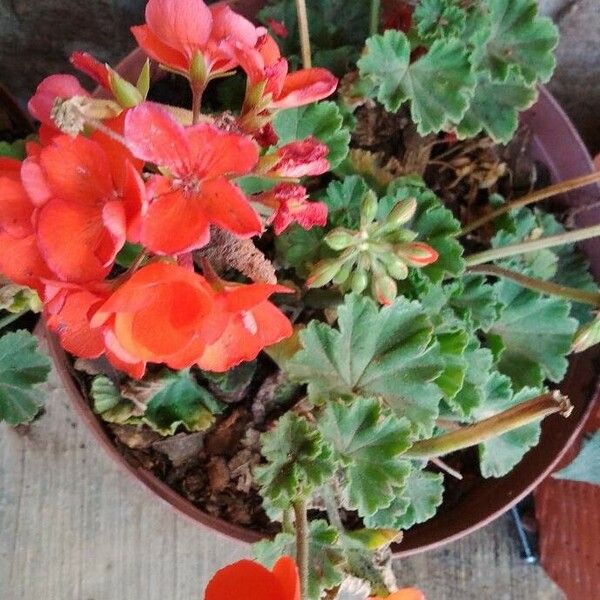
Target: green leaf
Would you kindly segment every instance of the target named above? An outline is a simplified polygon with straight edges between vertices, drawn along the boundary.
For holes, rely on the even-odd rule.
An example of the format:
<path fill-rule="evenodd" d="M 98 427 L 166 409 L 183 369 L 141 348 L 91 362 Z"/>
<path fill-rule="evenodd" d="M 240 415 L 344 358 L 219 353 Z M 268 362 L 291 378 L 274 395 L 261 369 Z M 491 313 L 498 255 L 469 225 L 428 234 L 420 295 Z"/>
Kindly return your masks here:
<path fill-rule="evenodd" d="M 51 368 L 49 359 L 43 354 L 38 351 L 38 344 L 36 339 L 30 332 L 23 330 L 7 333 L 0 337 L 0 421 L 5 421 L 12 426 L 29 422 L 36 416 L 42 406 L 42 402 L 36 397 L 36 386 L 46 381 Z"/>
<path fill-rule="evenodd" d="M 299 275 L 303 277 L 307 276 L 310 270 L 310 265 L 316 263 L 321 256 L 324 245 L 323 240 L 325 233 L 325 229 L 318 227 L 313 227 L 309 230 L 304 229 L 298 225 L 293 225 L 276 238 L 275 245 L 278 260 L 285 266 L 295 268 Z"/>
<path fill-rule="evenodd" d="M 328 205 L 328 223 L 333 227 L 345 227 L 351 229 L 358 229 L 360 221 L 361 202 L 370 189 L 365 180 L 361 177 L 355 175 L 344 178 L 342 181 L 332 181 L 327 187 L 325 195 L 322 200 Z"/>
<path fill-rule="evenodd" d="M 260 485 L 261 495 L 277 508 L 286 509 L 296 500 L 304 498 L 333 475 L 335 465 L 331 447 L 323 441 L 318 429 L 304 419 L 289 412 L 280 418 L 275 428 L 261 436 L 262 452 L 268 464 L 257 466 L 254 472 L 256 482 Z"/>
<path fill-rule="evenodd" d="M 443 491 L 443 476 L 413 467 L 403 488 L 398 491 L 397 496 L 389 507 L 379 511 L 364 521 L 368 527 L 389 527 L 395 529 L 407 529 L 418 523 L 424 522 L 434 516 L 438 506 L 442 503 Z"/>
<path fill-rule="evenodd" d="M 444 368 L 437 343 L 432 340 L 433 325 L 420 304 L 399 297 L 389 306 L 379 309 L 371 299 L 351 294 L 346 296 L 338 311 L 338 330 L 323 323 L 312 321 L 300 335 L 303 348 L 287 363 L 291 378 L 307 383 L 310 398 L 318 402 L 328 399 L 359 394 L 383 399 L 399 416 L 406 416 L 412 423 L 415 430 L 426 435 L 432 431 L 442 393 L 434 382 Z"/>
<path fill-rule="evenodd" d="M 379 217 L 385 216 L 398 201 L 414 197 L 417 201 L 417 208 L 414 218 L 409 225 L 411 229 L 418 233 L 418 240 L 426 243 L 435 249 L 439 255 L 438 260 L 421 270 L 433 281 L 439 282 L 447 275 L 459 275 L 464 271 L 463 248 L 455 237 L 460 230 L 460 224 L 434 193 L 426 187 L 422 180 L 409 177 L 404 177 L 396 180 L 389 186 L 387 196 L 380 201 L 380 208 Z"/>
<path fill-rule="evenodd" d="M 273 121 L 273 125 L 279 137 L 279 146 L 298 140 L 303 140 L 310 136 L 314 136 L 330 148 L 327 157 L 332 170 L 339 165 L 348 153 L 350 134 L 349 130 L 343 126 L 343 117 L 335 102 L 325 101 L 301 107 L 279 111 Z"/>
<path fill-rule="evenodd" d="M 453 37 L 460 37 L 465 28 L 466 22 L 466 13 L 459 5 L 458 0 L 421 0 L 417 5 L 413 13 L 413 20 L 421 37 L 428 40 L 435 39 Z"/>
<path fill-rule="evenodd" d="M 125 268 L 129 268 L 131 266 L 144 250 L 143 246 L 139 244 L 135 244 L 130 242 L 126 242 L 115 258 L 115 262 L 120 266 Z"/>
<path fill-rule="evenodd" d="M 450 403 L 463 387 L 465 376 L 467 369 L 467 361 L 464 355 L 469 340 L 469 336 L 466 330 L 461 330 L 442 333 L 436 336 L 440 346 L 440 352 L 445 364 L 444 370 L 436 380 L 436 384 L 440 387 L 444 395 L 444 399 Z"/>
<path fill-rule="evenodd" d="M 553 51 L 558 42 L 558 31 L 550 18 L 537 16 L 537 0 L 485 0 L 489 10 L 489 26 L 480 30 L 473 38 L 477 45 L 474 57 L 479 68 L 487 68 L 495 80 L 505 81 L 512 66 L 518 67 L 526 82 L 531 83 L 538 81 L 545 83 L 550 79 L 555 65 Z"/>
<path fill-rule="evenodd" d="M 570 305 L 567 301 L 557 298 L 545 298 L 535 292 L 523 288 L 506 280 L 500 280 L 496 285 L 498 296 L 505 306 L 499 320 L 490 328 L 490 333 L 499 337 L 502 341 L 504 348 L 497 365 L 501 372 L 510 376 L 517 390 L 525 386 L 540 387 L 545 378 L 557 383 L 561 381 L 565 374 L 568 366 L 567 358 L 578 323 L 575 319 L 569 317 Z"/>
<path fill-rule="evenodd" d="M 564 479 L 600 485 L 600 431 L 598 431 L 588 440 L 583 442 L 583 446 L 578 455 L 571 463 L 564 468 L 553 475 L 556 479 Z"/>
<path fill-rule="evenodd" d="M 480 470 L 484 477 L 500 477 L 508 473 L 539 440 L 541 429 L 540 423 L 530 423 L 506 433 L 479 445 Z M 490 379 L 487 386 L 487 397 L 485 402 L 473 412 L 474 419 L 478 421 L 487 418 L 541 394 L 541 388 L 524 387 L 516 394 L 510 393 L 510 382 L 500 374 L 496 373 Z"/>
<path fill-rule="evenodd" d="M 537 90 L 532 84 L 528 84 L 518 71 L 510 70 L 505 81 L 493 80 L 487 72 L 479 73 L 476 87 L 470 105 L 463 118 L 456 127 L 456 132 L 460 138 L 467 138 L 474 137 L 482 131 L 491 137 L 496 143 L 506 143 L 510 141 L 517 129 L 520 111 L 528 108 L 534 104 L 537 98 Z"/>
<path fill-rule="evenodd" d="M 99 375 L 94 378 L 91 386 L 90 393 L 93 401 L 94 411 L 97 414 L 101 414 L 112 409 L 120 403 L 122 399 L 120 392 L 109 378 L 105 376 Z"/>
<path fill-rule="evenodd" d="M 410 101 L 411 115 L 421 135 L 440 131 L 453 122 L 459 122 L 467 110 L 475 83 L 465 45 L 459 39 L 435 40 L 426 54 L 414 62 L 410 62 L 411 47 L 408 38 L 401 32 L 394 30 L 387 30 L 384 34 L 373 36 L 367 40 L 367 51 L 358 62 L 360 75 L 371 83 L 376 91 L 377 100 L 390 112 L 396 112 L 404 102 Z"/>
<path fill-rule="evenodd" d="M 487 331 L 499 318 L 503 305 L 497 298 L 496 289 L 493 285 L 489 284 L 484 276 L 476 275 L 468 275 L 461 278 L 460 285 L 453 288 L 449 298 L 449 304 L 458 316 L 468 322 L 473 329 L 480 329 Z"/>
<path fill-rule="evenodd" d="M 314 66 L 327 68 L 339 76 L 345 75 L 356 60 L 368 34 L 369 16 L 369 7 L 367 2 L 348 2 L 344 0 L 306 0 Z M 270 17 L 284 24 L 288 31 L 286 38 L 276 38 L 282 53 L 296 68 L 301 63 L 297 12 L 295 0 L 282 0 L 278 2 L 272 2 L 258 13 L 259 21 L 268 26 Z"/>
<path fill-rule="evenodd" d="M 319 426 L 325 440 L 331 444 L 337 457 L 344 465 L 343 473 L 345 482 L 344 492 L 349 506 L 358 510 L 360 516 L 365 516 L 389 505 L 394 497 L 394 488 L 402 486 L 410 470 L 410 463 L 401 458 L 401 454 L 411 446 L 410 423 L 406 420 L 382 411 L 378 401 L 373 399 L 357 398 L 349 405 L 338 402 L 327 405 L 319 421 Z"/>
<path fill-rule="evenodd" d="M 319 600 L 323 591 L 334 588 L 342 582 L 343 572 L 340 566 L 344 561 L 344 553 L 339 541 L 339 532 L 323 520 L 312 520 L 309 525 L 309 575 L 308 596 L 309 600 Z M 272 568 L 276 561 L 282 556 L 296 556 L 296 543 L 295 536 L 289 533 L 280 533 L 272 540 L 262 540 L 252 546 L 254 558 L 268 568 Z"/>
<path fill-rule="evenodd" d="M 206 430 L 214 421 L 214 415 L 219 414 L 223 409 L 223 405 L 219 402 L 204 388 L 197 383 L 190 375 L 188 371 L 181 371 L 167 376 L 164 386 L 149 401 L 144 414 L 145 420 L 156 430 L 163 435 L 173 435 L 180 425 L 191 432 Z"/>
<path fill-rule="evenodd" d="M 4 157 L 11 158 L 18 160 L 24 160 L 26 156 L 25 144 L 25 140 L 17 140 L 11 143 L 4 141 L 0 141 L 0 157 Z"/>

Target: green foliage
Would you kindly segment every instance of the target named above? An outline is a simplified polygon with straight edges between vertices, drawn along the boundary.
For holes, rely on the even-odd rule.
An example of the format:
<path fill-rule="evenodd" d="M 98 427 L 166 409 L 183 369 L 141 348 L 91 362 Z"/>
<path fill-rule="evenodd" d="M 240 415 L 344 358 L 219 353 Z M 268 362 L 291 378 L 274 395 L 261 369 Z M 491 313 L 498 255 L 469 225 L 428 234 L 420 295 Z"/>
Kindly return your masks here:
<path fill-rule="evenodd" d="M 411 445 L 410 424 L 406 419 L 399 418 L 388 411 L 382 411 L 379 402 L 373 399 L 357 398 L 349 405 L 339 402 L 331 402 L 325 408 L 319 420 L 319 427 L 324 438 L 333 447 L 336 458 L 343 465 L 344 493 L 349 506 L 358 510 L 360 516 L 371 515 L 379 509 L 388 506 L 394 497 L 395 489 L 402 486 L 410 470 L 410 463 L 401 458 L 402 453 Z"/>
<path fill-rule="evenodd" d="M 271 505 L 280 509 L 288 509 L 294 501 L 304 498 L 331 476 L 335 467 L 331 447 L 324 442 L 318 429 L 304 419 L 289 412 L 280 418 L 275 427 L 261 436 L 261 451 L 268 464 L 257 466 L 254 472 L 255 480 L 260 485 L 262 498 L 267 498 Z"/>
<path fill-rule="evenodd" d="M 483 131 L 499 142 L 509 142 L 517 127 L 519 112 L 532 105 L 537 97 L 537 84 L 550 79 L 555 63 L 553 52 L 558 40 L 557 30 L 550 19 L 538 16 L 536 0 L 477 0 L 467 3 L 454 0 L 421 0 L 415 8 L 412 29 L 406 34 L 391 30 L 367 39 L 367 53 L 357 62 L 361 78 L 355 89 L 379 100 L 388 111 L 395 112 L 405 103 L 409 104 L 412 117 L 421 134 L 454 129 L 461 138 L 473 136 Z"/>
<path fill-rule="evenodd" d="M 308 600 L 319 600 L 322 591 L 331 589 L 342 583 L 343 571 L 340 567 L 344 561 L 344 551 L 340 543 L 340 533 L 323 520 L 314 520 L 309 523 L 309 570 Z M 264 540 L 254 544 L 252 548 L 255 559 L 270 569 L 280 557 L 285 555 L 296 556 L 296 543 L 295 536 L 290 533 L 280 533 L 272 540 Z"/>
<path fill-rule="evenodd" d="M 191 432 L 205 430 L 214 422 L 214 415 L 222 413 L 223 407 L 205 388 L 201 386 L 185 370 L 168 375 L 161 390 L 156 393 L 149 401 L 144 414 L 145 419 L 153 428 L 163 435 L 173 435 L 180 425 Z"/>
<path fill-rule="evenodd" d="M 543 83 L 549 80 L 554 69 L 555 63 L 553 51 L 558 42 L 558 30 L 549 18 L 537 16 L 537 0 L 485 0 L 489 15 L 489 21 L 475 36 L 475 64 L 479 67 L 485 67 L 494 79 L 500 81 L 506 80 L 512 67 L 516 67 L 527 83 L 531 84 L 539 81 Z"/>
<path fill-rule="evenodd" d="M 273 121 L 273 125 L 279 137 L 279 146 L 293 141 L 302 140 L 312 135 L 329 147 L 327 158 L 332 169 L 338 166 L 347 155 L 350 141 L 350 132 L 343 124 L 343 117 L 338 106 L 333 102 L 325 101 L 301 107 L 288 109 L 278 112 Z"/>
<path fill-rule="evenodd" d="M 369 7 L 367 2 L 346 2 L 342 0 L 306 0 L 310 30 L 313 62 L 315 66 L 326 67 L 339 76 L 344 75 L 356 60 L 368 34 Z M 271 1 L 269 5 L 259 12 L 259 18 L 266 26 L 270 17 L 284 24 L 289 34 L 284 38 L 275 36 L 282 52 L 290 61 L 294 68 L 298 68 L 301 62 L 300 56 L 299 33 L 295 0 L 282 0 L 275 2 Z"/>
<path fill-rule="evenodd" d="M 424 522 L 434 516 L 437 508 L 442 503 L 443 489 L 443 475 L 429 472 L 414 466 L 406 480 L 404 486 L 397 490 L 397 495 L 389 506 L 378 511 L 373 515 L 366 518 L 364 523 L 369 527 L 387 527 L 395 529 L 407 529 L 418 523 Z"/>
<path fill-rule="evenodd" d="M 404 102 L 410 101 L 411 114 L 419 132 L 423 135 L 444 129 L 451 123 L 459 123 L 467 110 L 474 83 L 466 47 L 459 39 L 435 40 L 425 55 L 411 63 L 411 47 L 408 39 L 401 31 L 389 30 L 384 33 L 367 39 L 367 53 L 357 62 L 361 76 L 372 86 L 377 99 L 389 112 L 396 112 Z"/>
<path fill-rule="evenodd" d="M 564 479 L 600 485 L 600 431 L 598 431 L 588 440 L 584 440 L 582 448 L 576 458 L 568 465 L 553 475 L 556 479 Z"/>
<path fill-rule="evenodd" d="M 485 442 L 479 446 L 480 467 L 483 477 L 500 477 L 506 474 L 521 460 L 528 450 L 538 443 L 541 430 L 539 423 L 530 423 Z M 488 382 L 486 388 L 487 396 L 483 405 L 475 410 L 473 414 L 474 419 L 478 421 L 489 417 L 537 396 L 542 393 L 540 389 L 525 387 L 513 395 L 510 389 L 510 379 L 495 372 Z"/>
<path fill-rule="evenodd" d="M 308 395 L 315 403 L 356 394 L 368 397 L 379 397 L 395 411 L 398 416 L 406 416 L 411 422 L 415 431 L 425 434 L 432 432 L 442 392 L 434 382 L 445 368 L 437 343 L 433 339 L 433 325 L 420 304 L 399 297 L 391 305 L 381 309 L 370 299 L 351 294 L 345 297 L 344 304 L 338 308 L 338 329 L 313 320 L 300 335 L 303 348 L 289 362 L 287 368 L 292 379 L 308 383 Z"/>
<path fill-rule="evenodd" d="M 496 285 L 498 296 L 505 306 L 500 318 L 490 329 L 490 337 L 497 336 L 503 347 L 498 365 L 499 371 L 510 376 L 517 390 L 527 386 L 540 387 L 546 378 L 559 383 L 565 375 L 568 364 L 567 358 L 577 326 L 577 320 L 569 317 L 570 305 L 567 301 L 554 297 L 546 298 L 535 292 L 523 288 L 506 280 L 500 280 Z"/>
<path fill-rule="evenodd" d="M 36 396 L 36 385 L 45 382 L 50 371 L 50 363 L 47 357 L 38 351 L 37 341 L 32 334 L 24 330 L 19 331 L 7 333 L 0 337 L 0 422 L 5 421 L 12 426 L 29 422 L 34 419 L 42 406 L 41 402 Z"/>
<path fill-rule="evenodd" d="M 4 141 L 0 141 L 0 157 L 4 157 L 11 158 L 18 160 L 23 160 L 26 155 L 25 144 L 25 140 L 18 140 L 12 143 Z"/>
<path fill-rule="evenodd" d="M 477 275 L 468 275 L 461 278 L 459 285 L 448 285 L 444 287 L 450 292 L 448 302 L 456 314 L 460 318 L 473 329 L 479 329 L 486 331 L 496 322 L 500 315 L 503 307 L 497 296 L 497 289 L 491 284 L 487 283 L 486 277 Z"/>
<path fill-rule="evenodd" d="M 460 7 L 460 2 L 457 0 L 421 0 L 416 6 L 413 14 L 413 18 L 420 36 L 425 39 L 432 39 L 452 37 L 460 37 L 466 28 L 466 13 L 464 9 Z"/>

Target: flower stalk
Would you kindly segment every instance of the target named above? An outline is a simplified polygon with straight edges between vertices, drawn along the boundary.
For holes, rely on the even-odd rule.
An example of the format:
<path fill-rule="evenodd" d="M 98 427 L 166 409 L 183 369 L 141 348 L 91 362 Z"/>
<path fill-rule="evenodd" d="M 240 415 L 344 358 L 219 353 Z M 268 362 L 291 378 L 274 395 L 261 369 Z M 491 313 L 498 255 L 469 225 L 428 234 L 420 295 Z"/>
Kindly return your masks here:
<path fill-rule="evenodd" d="M 517 405 L 484 420 L 437 437 L 416 442 L 405 454 L 406 458 L 417 459 L 428 459 L 468 448 L 482 443 L 525 425 L 532 423 L 552 414 L 558 413 L 567 418 L 573 409 L 569 399 L 558 391 L 553 391 Z"/>
<path fill-rule="evenodd" d="M 381 10 L 381 0 L 371 0 L 370 9 L 370 23 L 369 32 L 371 36 L 378 34 L 379 29 Z"/>
<path fill-rule="evenodd" d="M 600 236 L 600 224 L 572 231 L 511 245 L 491 249 L 470 255 L 465 258 L 467 267 L 471 267 L 489 262 L 558 246 L 578 242 Z"/>
<path fill-rule="evenodd" d="M 515 201 L 506 204 L 467 225 L 460 231 L 459 236 L 465 235 L 495 219 L 511 211 L 543 200 L 559 194 L 568 192 L 600 181 L 600 170 L 583 176 L 561 182 L 533 192 Z"/>
<path fill-rule="evenodd" d="M 309 542 L 309 535 L 306 500 L 302 499 L 294 502 L 293 506 L 295 518 L 296 546 L 296 560 L 300 577 L 301 591 L 301 598 L 306 599 L 308 594 Z"/>
<path fill-rule="evenodd" d="M 563 298 L 567 300 L 589 305 L 596 307 L 600 307 L 600 293 L 570 287 L 557 284 L 553 282 L 530 277 L 521 273 L 490 264 L 484 264 L 470 267 L 466 270 L 469 275 L 474 273 L 499 277 L 511 280 L 526 288 L 545 294 L 551 295 Z"/>
<path fill-rule="evenodd" d="M 303 67 L 307 69 L 312 67 L 311 51 L 308 18 L 305 0 L 296 0 L 296 6 L 299 29 L 301 49 Z"/>

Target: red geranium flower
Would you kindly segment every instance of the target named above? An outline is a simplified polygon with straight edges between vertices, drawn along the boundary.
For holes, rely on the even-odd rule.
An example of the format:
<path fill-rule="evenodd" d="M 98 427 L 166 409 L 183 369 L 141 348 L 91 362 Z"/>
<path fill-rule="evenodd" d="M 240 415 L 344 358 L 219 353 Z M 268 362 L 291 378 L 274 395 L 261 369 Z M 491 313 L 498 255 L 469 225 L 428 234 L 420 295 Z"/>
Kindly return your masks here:
<path fill-rule="evenodd" d="M 204 58 L 205 82 L 214 74 L 228 71 L 238 65 L 234 57 L 233 46 L 238 43 L 252 47 L 256 45 L 258 37 L 264 33 L 264 28 L 257 28 L 249 21 L 221 3 L 210 8 L 201 0 L 150 0 L 146 7 L 146 25 L 132 27 L 132 32 L 141 48 L 153 59 L 188 78 L 192 78 L 190 71 L 195 57 L 200 54 Z"/>
<path fill-rule="evenodd" d="M 324 226 L 327 221 L 328 210 L 326 204 L 319 202 L 309 202 L 307 191 L 303 186 L 287 183 L 282 183 L 277 185 L 271 190 L 257 196 L 256 201 L 275 210 L 268 223 L 273 223 L 276 235 L 280 235 L 288 226 L 295 222 L 307 230 L 315 226 Z"/>
<path fill-rule="evenodd" d="M 209 124 L 204 123 L 185 129 L 163 109 L 150 103 L 144 103 L 130 111 L 126 118 L 125 135 L 130 146 L 137 157 L 168 169 L 168 176 L 155 176 L 150 179 L 148 188 L 150 201 L 141 223 L 140 240 L 148 249 L 160 254 L 177 254 L 201 247 L 209 241 L 209 225 L 214 224 L 242 237 L 250 237 L 261 233 L 262 227 L 260 219 L 240 189 L 228 180 L 228 176 L 248 174 L 258 162 L 257 145 L 248 137 L 223 131 Z"/>
<path fill-rule="evenodd" d="M 207 343 L 212 343 L 222 332 L 226 324 L 225 319 L 211 314 L 215 305 L 215 293 L 203 277 L 185 268 L 174 264 L 154 263 L 142 268 L 117 289 L 95 313 L 91 320 L 91 326 L 101 328 L 109 360 L 117 367 L 135 378 L 140 378 L 144 373 L 146 362 L 165 363 L 174 368 L 179 369 L 191 366 L 202 353 Z"/>
<path fill-rule="evenodd" d="M 125 242 L 127 226 L 126 218 L 128 206 L 137 207 L 142 205 L 144 189 L 139 180 L 139 175 L 130 161 L 112 159 L 98 141 L 79 136 L 75 138 L 64 135 L 54 137 L 50 144 L 24 162 L 21 174 L 24 185 L 36 209 L 35 214 L 35 229 L 37 245 L 46 263 L 60 280 L 79 283 L 101 280 L 109 273 L 117 253 Z"/>
<path fill-rule="evenodd" d="M 330 166 L 329 162 L 326 158 L 329 152 L 328 146 L 322 143 L 314 136 L 310 136 L 304 140 L 289 143 L 277 149 L 276 154 L 279 159 L 277 163 L 273 166 L 270 172 L 280 177 L 298 178 L 306 176 L 315 176 L 320 175 L 328 171 Z"/>
<path fill-rule="evenodd" d="M 209 583 L 205 592 L 205 600 L 300 600 L 300 584 L 296 564 L 291 558 L 284 556 L 277 561 L 271 571 L 253 561 L 243 560 L 228 566 L 218 571 Z"/>
<path fill-rule="evenodd" d="M 255 47 L 237 46 L 237 56 L 242 68 L 246 71 L 251 85 L 265 84 L 264 95 L 271 94 L 269 108 L 280 109 L 296 107 L 312 103 L 323 99 L 331 95 L 336 90 L 338 79 L 326 69 L 320 68 L 302 69 L 288 74 L 288 62 L 281 55 L 278 47 L 272 36 L 265 34 L 258 41 Z"/>
<path fill-rule="evenodd" d="M 33 224 L 34 207 L 21 182 L 20 175 L 22 162 L 7 158 L 0 158 L 0 272 L 17 284 L 35 288 L 39 293 L 43 293 L 43 285 L 40 279 L 53 276 L 51 272 L 46 265 L 37 247 Z"/>
<path fill-rule="evenodd" d="M 226 326 L 223 332 L 214 343 L 208 345 L 197 361 L 197 365 L 202 369 L 210 371 L 224 372 L 244 361 L 251 361 L 266 347 L 276 343 L 290 336 L 293 332 L 291 323 L 285 315 L 267 299 L 274 293 L 288 293 L 292 291 L 284 286 L 261 283 L 255 283 L 247 285 L 223 282 L 219 280 L 218 285 L 222 290 L 217 297 L 217 312 L 226 315 Z"/>
<path fill-rule="evenodd" d="M 105 64 L 101 63 L 90 54 L 85 52 L 73 52 L 69 59 L 70 63 L 78 70 L 87 75 L 99 85 L 108 90 L 111 88 L 109 78 L 109 74 L 107 66 Z"/>

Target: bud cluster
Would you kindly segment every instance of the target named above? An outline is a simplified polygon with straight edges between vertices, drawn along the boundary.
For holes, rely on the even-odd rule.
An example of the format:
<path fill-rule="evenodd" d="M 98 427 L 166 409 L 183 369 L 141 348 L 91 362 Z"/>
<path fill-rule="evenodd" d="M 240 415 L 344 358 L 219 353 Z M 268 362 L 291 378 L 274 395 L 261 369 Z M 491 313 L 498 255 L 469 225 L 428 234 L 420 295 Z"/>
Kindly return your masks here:
<path fill-rule="evenodd" d="M 382 304 L 388 305 L 397 297 L 397 286 L 396 281 L 405 279 L 409 273 L 409 267 L 423 267 L 437 260 L 438 253 L 426 243 L 414 241 L 418 234 L 403 226 L 413 220 L 418 202 L 413 198 L 398 201 L 387 216 L 381 220 L 377 219 L 378 208 L 378 199 L 374 192 L 370 191 L 365 194 L 361 204 L 359 230 L 354 230 L 341 227 L 335 228 L 327 234 L 324 241 L 338 256 L 324 259 L 317 263 L 310 274 L 307 285 L 312 288 L 324 286 L 331 282 L 337 285 L 343 293 L 351 291 L 360 295 L 367 290 Z"/>

